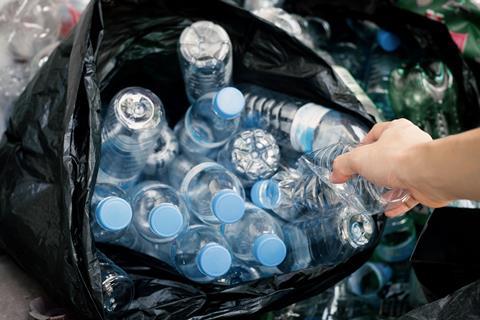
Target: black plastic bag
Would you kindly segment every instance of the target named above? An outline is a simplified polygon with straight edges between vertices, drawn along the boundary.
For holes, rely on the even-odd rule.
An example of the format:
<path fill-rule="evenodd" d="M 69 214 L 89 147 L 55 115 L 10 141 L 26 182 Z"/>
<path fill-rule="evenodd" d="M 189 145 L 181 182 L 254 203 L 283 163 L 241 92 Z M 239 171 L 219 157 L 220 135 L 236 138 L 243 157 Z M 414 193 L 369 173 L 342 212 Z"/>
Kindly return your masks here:
<path fill-rule="evenodd" d="M 219 1 L 118 0 L 101 3 L 97 0 L 90 4 L 74 34 L 60 46 L 23 93 L 15 105 L 6 134 L 0 143 L 0 245 L 29 273 L 37 278 L 53 297 L 64 302 L 82 319 L 102 319 L 100 274 L 89 226 L 89 203 L 98 165 L 102 106 L 120 89 L 133 85 L 149 88 L 159 95 L 164 103 L 171 126 L 180 119 L 188 106 L 176 53 L 176 43 L 182 29 L 194 20 L 207 19 L 220 24 L 228 31 L 234 46 L 234 81 L 255 83 L 358 116 L 371 125 L 371 119 L 349 89 L 338 79 L 326 61 L 281 30 L 256 18 L 247 11 Z M 225 317 L 239 317 L 284 306 L 321 292 L 355 270 L 369 258 L 372 248 L 359 253 L 346 262 L 333 268 L 316 268 L 263 280 L 232 288 L 192 283 L 164 264 L 152 258 L 119 247 L 103 246 L 102 250 L 134 277 L 136 294 L 134 301 L 120 318 L 129 319 L 215 319 Z M 455 74 L 469 74 L 465 64 L 451 65 Z M 476 92 L 461 84 L 461 89 L 469 99 L 477 98 Z M 377 222 L 381 230 L 384 221 L 381 216 Z"/>

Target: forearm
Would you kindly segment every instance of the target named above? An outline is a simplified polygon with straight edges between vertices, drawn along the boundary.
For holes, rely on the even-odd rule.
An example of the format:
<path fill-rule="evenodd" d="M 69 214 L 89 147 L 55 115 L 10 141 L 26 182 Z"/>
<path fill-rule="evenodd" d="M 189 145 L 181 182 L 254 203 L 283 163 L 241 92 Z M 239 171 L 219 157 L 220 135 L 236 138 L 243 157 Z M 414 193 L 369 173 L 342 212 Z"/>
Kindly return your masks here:
<path fill-rule="evenodd" d="M 407 153 L 402 161 L 401 166 L 402 180 L 408 185 L 430 193 L 433 197 L 450 200 L 457 199 L 465 199 L 480 200 L 480 129 L 476 129 L 464 133 L 451 136 L 415 146 Z"/>

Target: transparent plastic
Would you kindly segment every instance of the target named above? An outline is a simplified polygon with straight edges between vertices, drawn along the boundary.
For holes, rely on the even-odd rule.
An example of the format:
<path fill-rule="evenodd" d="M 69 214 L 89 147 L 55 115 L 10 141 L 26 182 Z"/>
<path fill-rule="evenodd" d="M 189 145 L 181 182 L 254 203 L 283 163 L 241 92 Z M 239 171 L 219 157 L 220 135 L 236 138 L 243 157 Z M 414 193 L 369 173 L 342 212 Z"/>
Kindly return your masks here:
<path fill-rule="evenodd" d="M 148 241 L 154 243 L 164 243 L 174 240 L 179 234 L 185 230 L 189 223 L 189 216 L 187 208 L 182 198 L 176 190 L 167 185 L 152 181 L 145 181 L 134 187 L 130 192 L 130 197 L 132 206 L 134 213 L 133 222 L 139 234 Z"/>
<path fill-rule="evenodd" d="M 185 116 L 184 121 L 177 124 L 176 131 L 182 151 L 188 154 L 199 154 L 208 155 L 212 150 L 217 149 L 224 145 L 236 132 L 239 127 L 240 120 L 239 118 L 245 104 L 243 94 L 235 88 L 227 87 L 219 91 L 206 94 L 197 100 L 188 110 Z"/>
<path fill-rule="evenodd" d="M 124 191 L 112 185 L 106 184 L 96 184 L 93 196 L 91 202 L 91 213 L 92 219 L 91 226 L 95 241 L 102 242 L 115 242 L 121 238 L 129 227 L 132 219 L 132 209 L 130 205 L 127 201 L 127 196 Z"/>
<path fill-rule="evenodd" d="M 161 132 L 160 137 L 157 141 L 157 143 L 153 153 L 148 156 L 143 172 L 145 176 L 160 179 L 165 172 L 169 164 L 176 159 L 179 152 L 179 147 L 177 139 L 175 135 L 171 129 L 166 125 Z"/>
<path fill-rule="evenodd" d="M 252 264 L 250 264 L 237 258 L 233 258 L 232 265 L 230 269 L 226 274 L 215 281 L 216 283 L 224 285 L 232 286 L 242 284 L 260 279 L 261 277 L 260 270 Z"/>
<path fill-rule="evenodd" d="M 180 187 L 180 192 L 184 198 L 189 211 L 205 223 L 210 224 L 232 223 L 238 221 L 244 215 L 244 205 L 245 193 L 242 185 L 239 179 L 232 173 L 227 170 L 222 166 L 213 162 L 204 162 L 192 168 L 186 175 Z"/>
<path fill-rule="evenodd" d="M 241 85 L 246 101 L 245 110 L 242 116 L 242 122 L 244 127 L 260 127 L 274 136 L 280 146 L 291 148 L 300 152 L 309 152 L 341 141 L 349 143 L 359 142 L 365 135 L 368 130 L 364 123 L 353 116 L 312 103 L 308 103 L 264 88 L 252 85 Z"/>
<path fill-rule="evenodd" d="M 212 160 L 206 157 L 198 156 L 194 157 L 190 157 L 184 154 L 181 154 L 175 158 L 169 165 L 166 173 L 168 176 L 168 184 L 175 188 L 175 189 L 179 189 L 184 178 L 189 171 L 195 166 L 201 163 L 206 162 L 211 162 Z"/>
<path fill-rule="evenodd" d="M 192 225 L 181 236 L 177 238 L 172 247 L 172 258 L 178 271 L 190 280 L 202 283 L 208 283 L 227 274 L 232 264 L 232 257 L 229 250 L 228 245 L 225 240 L 217 230 L 211 227 L 203 225 Z"/>
<path fill-rule="evenodd" d="M 103 254 L 97 251 L 97 257 L 99 261 L 102 281 L 103 307 L 106 314 L 110 316 L 116 314 L 127 307 L 133 299 L 134 293 L 134 284 L 128 274 Z"/>
<path fill-rule="evenodd" d="M 187 96 L 190 102 L 193 103 L 204 94 L 217 91 L 224 87 L 230 85 L 232 77 L 232 44 L 226 31 L 220 26 L 209 21 L 197 21 L 183 31 L 180 37 L 178 50 L 179 54 L 180 63 L 185 83 Z"/>
<path fill-rule="evenodd" d="M 376 232 L 376 224 L 372 216 L 364 213 L 358 213 L 354 210 L 348 207 L 339 209 L 335 209 L 333 213 L 327 213 L 301 218 L 284 225 L 283 230 L 285 242 L 289 251 L 287 258 L 278 268 L 284 272 L 291 272 L 311 267 L 322 266 L 332 266 L 345 261 L 358 251 L 370 245 L 372 240 Z"/>
<path fill-rule="evenodd" d="M 111 101 L 104 123 L 102 131 L 102 144 L 99 175 L 97 179 L 101 182 L 108 182 L 119 185 L 123 188 L 127 188 L 133 185 L 145 166 L 147 159 L 154 149 L 162 130 L 166 123 L 165 114 L 162 103 L 156 95 L 147 89 L 136 87 L 131 87 L 121 90 Z"/>
<path fill-rule="evenodd" d="M 221 230 L 230 246 L 232 251 L 240 260 L 268 267 L 276 267 L 284 260 L 287 254 L 287 249 L 283 240 L 283 234 L 280 223 L 272 216 L 265 211 L 251 204 L 247 204 L 245 214 L 242 219 L 235 223 L 226 225 L 222 225 Z"/>
<path fill-rule="evenodd" d="M 273 175 L 278 169 L 280 161 L 280 150 L 273 136 L 261 129 L 255 129 L 242 131 L 230 140 L 218 154 L 217 162 L 222 165 L 235 174 L 240 178 L 245 186 L 249 186 L 259 179 L 264 179 Z"/>

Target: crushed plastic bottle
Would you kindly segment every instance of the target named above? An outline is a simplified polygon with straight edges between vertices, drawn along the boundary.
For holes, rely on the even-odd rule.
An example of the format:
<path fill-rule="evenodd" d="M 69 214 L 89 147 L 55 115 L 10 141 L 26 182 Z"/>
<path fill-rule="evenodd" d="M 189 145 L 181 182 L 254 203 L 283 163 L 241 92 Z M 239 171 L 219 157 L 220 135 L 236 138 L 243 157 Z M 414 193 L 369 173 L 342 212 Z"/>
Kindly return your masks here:
<path fill-rule="evenodd" d="M 227 274 L 232 264 L 232 257 L 226 242 L 219 232 L 215 229 L 211 227 L 203 225 L 192 225 L 177 238 L 172 247 L 172 259 L 178 271 L 191 280 L 196 282 L 205 283 L 211 282 Z"/>
<path fill-rule="evenodd" d="M 147 89 L 136 87 L 131 87 L 122 90 L 111 100 L 102 131 L 102 144 L 99 171 L 97 181 L 119 185 L 122 189 L 127 189 L 133 185 L 142 171 L 150 154 L 153 152 L 162 129 L 166 122 L 162 103 L 156 95 Z"/>
<path fill-rule="evenodd" d="M 245 94 L 246 104 L 242 118 L 243 126 L 248 128 L 255 127 L 261 128 L 273 135 L 280 146 L 289 147 L 300 152 L 309 152 L 341 141 L 349 143 L 359 142 L 365 135 L 368 130 L 364 123 L 351 115 L 326 108 L 318 104 L 310 103 L 254 85 L 242 85 L 242 90 Z"/>
<path fill-rule="evenodd" d="M 245 208 L 245 193 L 242 185 L 239 179 L 232 173 L 227 170 L 222 166 L 213 162 L 204 162 L 192 168 L 184 178 L 180 188 L 180 192 L 184 198 L 189 211 L 202 221 L 208 224 L 234 223 L 242 218 Z"/>
<path fill-rule="evenodd" d="M 100 266 L 102 284 L 103 308 L 106 314 L 110 316 L 114 316 L 120 311 L 126 308 L 130 304 L 133 299 L 134 293 L 134 284 L 133 282 L 126 272 L 119 267 L 112 261 L 99 251 L 97 251 L 97 256 Z"/>
<path fill-rule="evenodd" d="M 226 87 L 217 92 L 213 92 L 206 94 L 197 100 L 187 111 L 183 122 L 178 123 L 174 131 L 177 135 L 182 152 L 189 154 L 198 154 L 207 155 L 223 146 L 236 132 L 240 124 L 240 116 L 245 104 L 245 100 L 243 94 L 238 90 L 232 87 Z"/>
<path fill-rule="evenodd" d="M 272 216 L 263 210 L 251 204 L 247 204 L 244 217 L 236 223 L 226 225 L 222 225 L 221 230 L 230 246 L 232 251 L 240 260 L 258 264 L 267 267 L 275 267 L 282 263 L 287 254 L 287 248 L 283 240 L 283 234 L 280 223 Z"/>
<path fill-rule="evenodd" d="M 280 161 L 280 150 L 273 136 L 261 129 L 255 129 L 242 131 L 230 140 L 218 154 L 217 162 L 238 176 L 242 181 L 245 186 L 249 186 L 257 180 L 267 178 L 273 175 L 278 169 Z"/>
<path fill-rule="evenodd" d="M 151 243 L 163 243 L 172 241 L 182 232 L 186 229 L 189 223 L 189 216 L 187 208 L 181 196 L 172 187 L 153 181 L 145 181 L 135 186 L 130 192 L 130 197 L 134 214 L 133 218 L 133 222 L 139 234 Z"/>
<path fill-rule="evenodd" d="M 285 242 L 289 250 L 289 254 L 284 262 L 278 268 L 284 272 L 289 272 L 296 271 L 310 267 L 323 266 L 331 266 L 345 261 L 355 253 L 369 245 L 376 232 L 376 224 L 371 215 L 363 213 L 358 213 L 353 209 L 348 207 L 344 207 L 340 209 L 336 209 L 331 213 L 320 213 L 316 216 L 310 216 L 295 220 L 287 224 L 283 227 L 283 231 Z"/>
<path fill-rule="evenodd" d="M 222 88 L 229 86 L 232 78 L 232 44 L 226 31 L 220 26 L 209 21 L 197 21 L 183 31 L 180 37 L 178 50 L 179 52 L 180 64 L 185 83 L 187 96 L 190 102 L 193 103 L 205 94 L 218 91 Z"/>
<path fill-rule="evenodd" d="M 117 188 L 113 185 L 105 184 L 96 184 L 93 196 L 91 201 L 92 229 L 95 241 L 102 242 L 114 242 L 120 239 L 124 235 L 132 220 L 132 209 L 130 205 L 127 201 L 127 195 L 121 189 Z"/>

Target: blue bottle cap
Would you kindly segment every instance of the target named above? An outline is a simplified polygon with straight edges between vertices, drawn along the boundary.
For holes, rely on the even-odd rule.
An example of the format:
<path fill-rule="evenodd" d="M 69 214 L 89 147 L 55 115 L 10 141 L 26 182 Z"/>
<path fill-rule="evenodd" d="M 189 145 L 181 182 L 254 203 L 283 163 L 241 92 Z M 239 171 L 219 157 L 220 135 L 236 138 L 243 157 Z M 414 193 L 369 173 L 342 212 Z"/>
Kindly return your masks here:
<path fill-rule="evenodd" d="M 254 255 L 258 262 L 265 266 L 272 267 L 279 265 L 285 259 L 287 250 L 284 242 L 277 236 L 273 234 L 263 234 L 255 239 L 253 247 L 253 251 Z"/>
<path fill-rule="evenodd" d="M 218 277 L 223 275 L 227 273 L 231 266 L 232 262 L 232 258 L 230 252 L 226 248 L 219 244 L 212 242 L 202 247 L 199 252 L 196 259 L 197 265 L 200 271 L 204 274 L 211 277 Z"/>
<path fill-rule="evenodd" d="M 211 209 L 217 219 L 223 223 L 233 223 L 239 220 L 243 217 L 245 210 L 245 201 L 239 194 L 232 190 L 225 189 L 220 191 L 215 194 L 211 201 Z"/>
<path fill-rule="evenodd" d="M 99 202 L 97 206 L 95 211 L 96 219 L 99 225 L 103 228 L 107 230 L 113 231 L 117 231 L 121 230 L 125 228 L 131 223 L 132 217 L 132 209 L 129 203 L 123 199 L 115 196 L 111 196 L 103 199 Z"/>
<path fill-rule="evenodd" d="M 182 229 L 184 223 L 184 219 L 182 214 L 178 207 L 170 203 L 163 203 L 158 206 L 152 209 L 149 214 L 149 221 L 151 229 L 154 233 L 161 237 L 172 237 L 178 235 Z"/>
<path fill-rule="evenodd" d="M 243 94 L 237 89 L 233 87 L 227 87 L 222 89 L 215 95 L 213 108 L 217 115 L 225 119 L 233 119 L 239 117 L 245 105 L 245 99 Z"/>
<path fill-rule="evenodd" d="M 277 182 L 273 180 L 269 179 L 270 180 L 260 180 L 255 183 L 252 187 L 250 194 L 251 199 L 253 203 L 257 206 L 261 208 L 268 209 L 272 209 L 277 208 L 280 203 L 281 199 L 281 195 L 280 188 Z"/>
<path fill-rule="evenodd" d="M 381 29 L 377 31 L 377 41 L 381 48 L 387 52 L 392 52 L 398 49 L 401 43 L 400 39 L 393 33 Z"/>

